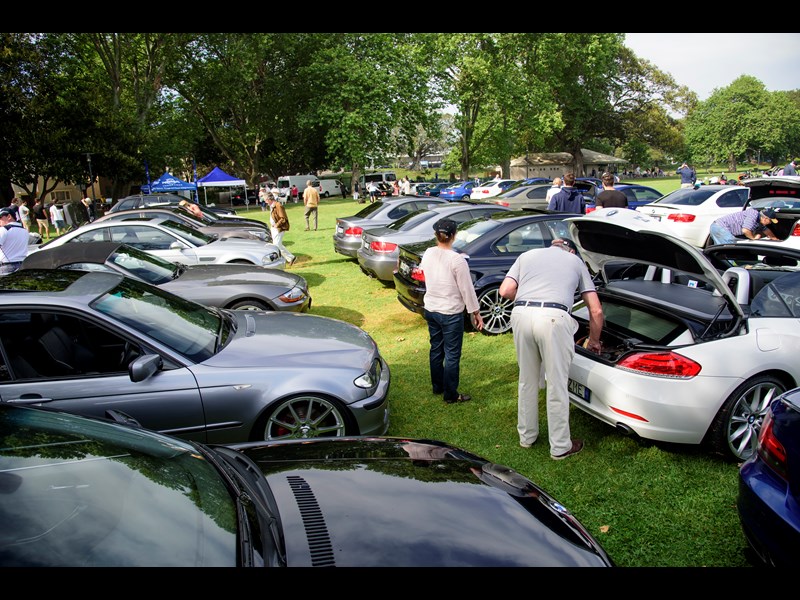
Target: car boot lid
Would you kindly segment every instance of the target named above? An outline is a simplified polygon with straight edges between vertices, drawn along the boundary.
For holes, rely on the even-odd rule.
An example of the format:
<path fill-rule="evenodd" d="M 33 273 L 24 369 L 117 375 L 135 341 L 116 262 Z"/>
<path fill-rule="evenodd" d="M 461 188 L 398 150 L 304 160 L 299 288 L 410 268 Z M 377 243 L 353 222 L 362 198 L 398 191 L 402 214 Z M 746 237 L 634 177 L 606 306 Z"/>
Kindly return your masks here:
<path fill-rule="evenodd" d="M 742 316 L 742 311 L 733 294 L 713 264 L 702 254 L 701 250 L 674 236 L 659 222 L 637 211 L 617 208 L 602 208 L 594 211 L 585 216 L 566 219 L 571 235 L 588 267 L 595 273 L 602 271 L 605 265 L 611 262 L 629 261 L 684 273 L 703 281 L 708 284 L 726 299 L 732 310 Z"/>

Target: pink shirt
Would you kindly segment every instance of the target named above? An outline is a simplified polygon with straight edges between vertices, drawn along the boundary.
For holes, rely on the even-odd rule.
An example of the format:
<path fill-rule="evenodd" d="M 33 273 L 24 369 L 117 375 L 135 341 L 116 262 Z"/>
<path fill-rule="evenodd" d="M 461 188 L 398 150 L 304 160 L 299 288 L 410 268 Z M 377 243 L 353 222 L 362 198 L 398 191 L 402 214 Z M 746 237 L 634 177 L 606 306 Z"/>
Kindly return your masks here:
<path fill-rule="evenodd" d="M 471 279 L 467 262 L 463 255 L 451 249 L 444 249 L 436 246 L 427 249 L 422 258 L 420 265 L 425 277 L 426 291 L 424 297 L 424 306 L 427 311 L 445 314 L 456 314 L 464 311 L 465 307 L 470 314 L 477 311 L 479 307 L 474 287 Z"/>

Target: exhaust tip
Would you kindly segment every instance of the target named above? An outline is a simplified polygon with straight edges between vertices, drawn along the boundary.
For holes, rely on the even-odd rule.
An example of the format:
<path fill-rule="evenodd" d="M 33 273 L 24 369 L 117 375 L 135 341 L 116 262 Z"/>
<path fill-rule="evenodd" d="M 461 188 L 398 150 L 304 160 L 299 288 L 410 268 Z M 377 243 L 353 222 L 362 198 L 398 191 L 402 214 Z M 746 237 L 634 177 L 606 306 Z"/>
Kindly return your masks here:
<path fill-rule="evenodd" d="M 622 423 L 615 423 L 615 429 L 626 436 L 637 437 L 637 435 L 633 429 L 627 425 Z"/>

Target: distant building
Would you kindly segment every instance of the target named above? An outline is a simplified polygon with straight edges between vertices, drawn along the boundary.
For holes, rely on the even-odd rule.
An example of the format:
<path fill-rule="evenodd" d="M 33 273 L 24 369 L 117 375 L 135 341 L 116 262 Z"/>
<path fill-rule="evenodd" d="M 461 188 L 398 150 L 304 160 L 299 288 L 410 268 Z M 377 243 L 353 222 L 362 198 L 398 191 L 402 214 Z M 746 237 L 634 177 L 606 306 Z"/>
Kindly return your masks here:
<path fill-rule="evenodd" d="M 570 169 L 573 162 L 573 155 L 564 151 L 555 153 L 530 153 L 524 156 L 512 159 L 510 165 L 509 179 L 524 179 L 532 177 L 546 177 L 551 179 L 562 176 L 566 171 Z M 627 160 L 586 149 L 582 149 L 584 164 L 584 173 L 576 173 L 576 176 L 589 176 L 594 168 L 596 176 L 607 170 L 616 172 L 622 164 L 627 164 Z"/>

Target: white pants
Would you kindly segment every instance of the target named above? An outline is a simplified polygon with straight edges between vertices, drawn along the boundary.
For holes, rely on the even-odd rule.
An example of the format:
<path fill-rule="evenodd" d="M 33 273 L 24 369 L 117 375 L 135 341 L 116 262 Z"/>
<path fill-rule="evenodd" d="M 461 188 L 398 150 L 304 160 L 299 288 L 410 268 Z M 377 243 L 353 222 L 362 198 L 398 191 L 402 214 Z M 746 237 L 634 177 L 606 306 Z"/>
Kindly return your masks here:
<path fill-rule="evenodd" d="M 546 376 L 546 404 L 549 442 L 551 456 L 560 455 L 570 450 L 572 446 L 569 422 L 569 399 L 567 389 L 569 368 L 574 354 L 574 334 L 579 326 L 569 313 L 559 309 L 517 306 L 512 310 L 511 321 L 519 369 L 518 396 L 518 422 L 517 427 L 520 443 L 533 444 L 539 435 L 538 400 L 542 371 Z"/>
<path fill-rule="evenodd" d="M 282 242 L 285 231 L 281 231 L 274 227 L 271 227 L 271 232 L 274 246 L 276 245 L 287 262 L 291 262 L 295 257 L 283 244 Z"/>

